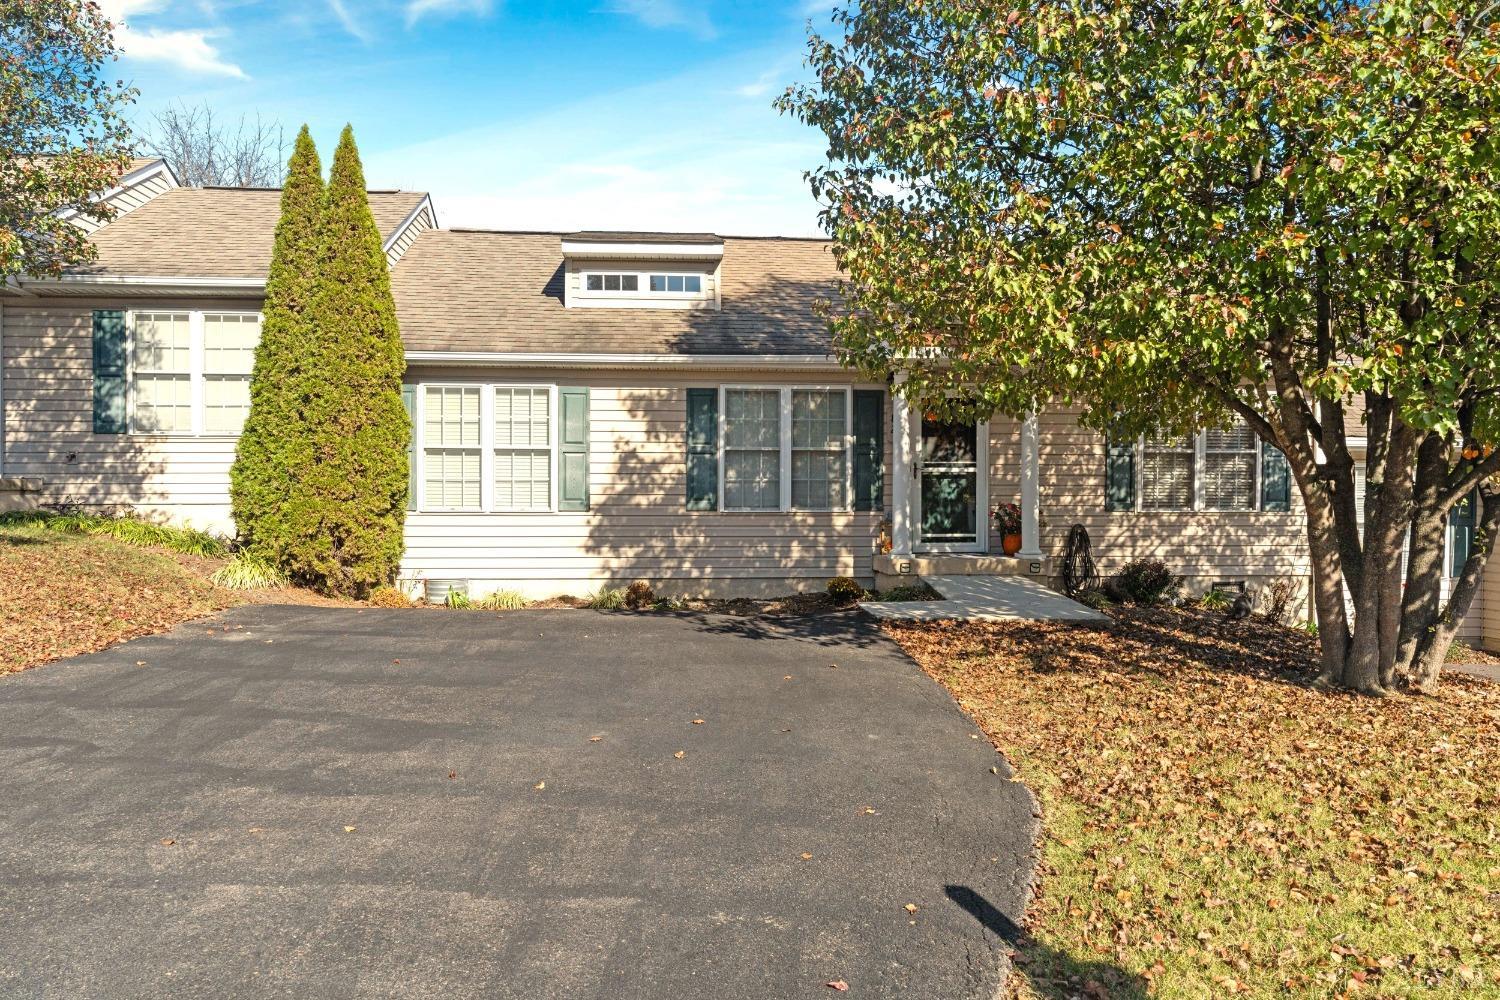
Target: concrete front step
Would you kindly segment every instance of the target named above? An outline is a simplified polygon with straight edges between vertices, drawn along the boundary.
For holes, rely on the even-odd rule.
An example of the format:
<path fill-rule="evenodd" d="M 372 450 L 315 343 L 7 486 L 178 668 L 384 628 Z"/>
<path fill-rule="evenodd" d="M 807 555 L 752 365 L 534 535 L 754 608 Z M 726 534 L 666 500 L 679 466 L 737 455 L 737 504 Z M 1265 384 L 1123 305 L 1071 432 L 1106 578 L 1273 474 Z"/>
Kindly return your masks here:
<path fill-rule="evenodd" d="M 919 621 L 991 621 L 1026 620 L 1093 622 L 1106 620 L 1107 616 L 1053 591 L 1038 580 L 1014 576 L 929 576 L 922 579 L 944 597 L 936 601 L 884 602 L 863 602 L 860 606 L 875 617 L 890 620 Z"/>
<path fill-rule="evenodd" d="M 878 590 L 916 583 L 916 579 L 943 576 L 1027 577 L 1045 582 L 1051 578 L 1051 560 L 1045 557 L 1033 559 L 987 554 L 926 554 L 899 556 L 889 553 L 875 555 L 873 567 Z"/>

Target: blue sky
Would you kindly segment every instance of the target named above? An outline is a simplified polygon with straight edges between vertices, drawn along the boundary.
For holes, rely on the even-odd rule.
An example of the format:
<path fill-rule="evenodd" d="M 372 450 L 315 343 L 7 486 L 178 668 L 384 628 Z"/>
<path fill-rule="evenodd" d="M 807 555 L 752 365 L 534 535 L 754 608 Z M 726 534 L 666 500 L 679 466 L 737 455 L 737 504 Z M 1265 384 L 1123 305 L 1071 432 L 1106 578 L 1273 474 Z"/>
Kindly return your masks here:
<path fill-rule="evenodd" d="M 143 123 L 166 104 L 209 104 L 221 118 L 258 113 L 294 129 L 306 121 L 326 159 L 344 122 L 354 124 L 370 185 L 432 191 L 443 225 L 494 228 L 642 228 L 752 235 L 817 233 L 816 208 L 801 173 L 821 162 L 824 146 L 818 134 L 774 111 L 770 102 L 789 83 L 803 77 L 807 20 L 823 27 L 835 0 L 577 0 L 103 0 L 102 7 L 119 24 L 120 74 L 142 91 L 135 115 Z"/>

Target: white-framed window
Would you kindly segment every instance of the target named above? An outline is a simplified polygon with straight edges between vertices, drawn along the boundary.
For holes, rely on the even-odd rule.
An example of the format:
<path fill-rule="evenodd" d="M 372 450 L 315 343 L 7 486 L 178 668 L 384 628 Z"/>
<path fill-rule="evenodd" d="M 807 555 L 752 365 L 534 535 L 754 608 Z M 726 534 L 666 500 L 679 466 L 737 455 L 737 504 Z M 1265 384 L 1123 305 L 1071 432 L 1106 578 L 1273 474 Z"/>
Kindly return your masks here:
<path fill-rule="evenodd" d="M 552 401 L 550 388 L 543 386 L 497 386 L 493 388 L 494 407 L 494 509 L 512 511 L 546 511 L 552 506 L 552 455 L 554 426 L 551 417 Z"/>
<path fill-rule="evenodd" d="M 587 273 L 585 277 L 585 288 L 591 292 L 625 292 L 634 293 L 639 291 L 639 275 L 634 273 Z"/>
<path fill-rule="evenodd" d="M 852 445 L 850 395 L 848 387 L 728 386 L 720 386 L 720 510 L 728 511 L 848 511 L 852 494 Z"/>
<path fill-rule="evenodd" d="M 650 274 L 648 285 L 651 292 L 656 293 L 691 294 L 702 294 L 702 276 L 698 274 Z"/>
<path fill-rule="evenodd" d="M 1193 438 L 1146 438 L 1141 445 L 1141 480 L 1139 493 L 1141 510 L 1151 511 L 1189 510 L 1194 507 L 1195 492 L 1194 488 L 1196 448 Z"/>
<path fill-rule="evenodd" d="M 1202 433 L 1202 507 L 1207 510 L 1230 511 L 1250 511 L 1256 509 L 1259 492 L 1257 488 L 1260 449 L 1259 440 L 1249 425 L 1242 420 L 1227 429 L 1210 429 Z"/>
<path fill-rule="evenodd" d="M 425 385 L 422 394 L 422 510 L 477 511 L 482 510 L 482 445 L 481 386 Z"/>
<path fill-rule="evenodd" d="M 128 408 L 130 432 L 140 434 L 207 435 L 238 436 L 249 410 L 249 383 L 261 331 L 262 315 L 257 312 L 174 310 L 138 310 L 127 313 Z"/>
<path fill-rule="evenodd" d="M 425 512 L 512 513 L 549 512 L 557 510 L 557 389 L 547 384 L 421 383 L 417 393 L 417 478 L 420 498 L 417 510 Z"/>
<path fill-rule="evenodd" d="M 1124 469 L 1126 506 L 1109 508 L 1150 512 L 1190 511 L 1251 512 L 1263 509 L 1262 483 L 1266 450 L 1247 422 L 1241 419 L 1227 428 L 1217 428 L 1182 437 L 1144 437 L 1125 447 L 1128 455 L 1132 450 L 1136 460 Z M 1131 468 L 1134 476 L 1133 490 L 1130 485 Z M 1113 464 L 1108 476 L 1117 475 Z M 1107 483 L 1107 493 L 1116 487 Z"/>

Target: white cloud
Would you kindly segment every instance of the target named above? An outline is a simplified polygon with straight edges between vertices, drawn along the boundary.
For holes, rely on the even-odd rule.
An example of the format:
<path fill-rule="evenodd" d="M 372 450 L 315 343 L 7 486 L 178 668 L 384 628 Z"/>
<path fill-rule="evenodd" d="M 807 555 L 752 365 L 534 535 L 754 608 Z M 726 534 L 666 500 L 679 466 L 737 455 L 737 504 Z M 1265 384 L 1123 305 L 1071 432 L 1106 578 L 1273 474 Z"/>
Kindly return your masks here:
<path fill-rule="evenodd" d="M 100 6 L 106 16 L 115 26 L 114 36 L 116 45 L 125 58 L 165 63 L 189 73 L 226 76 L 244 79 L 248 76 L 238 65 L 223 58 L 218 49 L 209 39 L 219 36 L 222 32 L 206 29 L 170 29 L 138 28 L 132 22 L 132 16 L 158 13 L 163 5 L 162 0 L 101 0 Z"/>
<path fill-rule="evenodd" d="M 406 22 L 409 27 L 425 16 L 429 15 L 448 16 L 466 13 L 481 16 L 488 14 L 492 8 L 491 0 L 410 0 L 406 5 Z"/>
<path fill-rule="evenodd" d="M 367 28 L 353 16 L 344 0 L 328 0 L 329 6 L 335 17 L 349 34 L 361 41 L 367 42 L 371 40 L 372 36 Z"/>
<path fill-rule="evenodd" d="M 608 7 L 611 12 L 634 17 L 650 28 L 678 28 L 689 31 L 701 38 L 714 38 L 717 33 L 701 3 L 692 3 L 686 6 L 678 0 L 616 0 Z"/>

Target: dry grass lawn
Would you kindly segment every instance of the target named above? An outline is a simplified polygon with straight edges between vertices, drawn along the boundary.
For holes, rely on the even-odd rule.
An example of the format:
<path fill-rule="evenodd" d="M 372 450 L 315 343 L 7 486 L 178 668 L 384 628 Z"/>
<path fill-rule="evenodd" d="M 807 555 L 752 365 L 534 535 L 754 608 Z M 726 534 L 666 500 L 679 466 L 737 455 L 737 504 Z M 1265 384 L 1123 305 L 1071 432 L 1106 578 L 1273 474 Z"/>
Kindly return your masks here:
<path fill-rule="evenodd" d="M 1019 998 L 1417 997 L 1500 998 L 1500 684 L 1447 676 L 1438 697 L 1377 700 L 1312 689 L 1314 643 L 1307 635 L 1259 620 L 1238 624 L 1202 610 L 1128 610 L 1100 629 L 1049 623 L 888 627 L 894 638 L 975 717 L 1044 803 L 1043 873 L 1015 978 Z"/>

